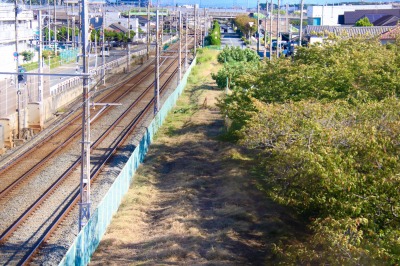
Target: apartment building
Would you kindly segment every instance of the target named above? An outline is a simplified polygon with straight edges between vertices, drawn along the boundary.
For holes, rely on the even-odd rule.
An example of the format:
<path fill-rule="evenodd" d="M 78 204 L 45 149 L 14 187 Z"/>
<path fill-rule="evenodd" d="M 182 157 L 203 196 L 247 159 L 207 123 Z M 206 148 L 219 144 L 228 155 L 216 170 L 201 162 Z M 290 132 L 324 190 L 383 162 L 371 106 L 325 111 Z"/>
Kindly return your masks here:
<path fill-rule="evenodd" d="M 337 26 L 344 23 L 344 13 L 357 10 L 371 10 L 392 9 L 393 7 L 390 3 L 385 5 L 337 5 L 325 6 L 327 5 L 319 6 L 309 6 L 307 9 L 308 25 L 319 26 Z"/>
<path fill-rule="evenodd" d="M 13 56 L 17 48 L 19 53 L 26 50 L 34 51 L 33 47 L 36 42 L 34 38 L 35 27 L 33 11 L 24 9 L 24 6 L 18 6 L 18 12 L 15 12 L 14 4 L 0 3 L 0 54 L 2 55 L 0 67 L 0 71 L 7 71 L 11 72 L 16 70 L 16 58 Z M 15 24 L 17 20 L 17 34 L 15 34 Z M 22 57 L 19 56 L 20 63 L 22 63 Z M 18 40 L 17 47 L 16 44 L 16 36 Z"/>

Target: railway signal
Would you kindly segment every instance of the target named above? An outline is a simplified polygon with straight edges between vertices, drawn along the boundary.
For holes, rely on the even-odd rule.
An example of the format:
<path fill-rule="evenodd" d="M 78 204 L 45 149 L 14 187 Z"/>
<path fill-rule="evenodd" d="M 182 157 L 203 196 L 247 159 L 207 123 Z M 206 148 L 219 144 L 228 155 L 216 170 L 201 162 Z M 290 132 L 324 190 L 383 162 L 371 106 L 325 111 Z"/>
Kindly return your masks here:
<path fill-rule="evenodd" d="M 26 71 L 26 69 L 21 66 L 18 66 L 18 82 L 21 83 L 25 81 L 26 81 L 26 75 L 24 74 Z"/>

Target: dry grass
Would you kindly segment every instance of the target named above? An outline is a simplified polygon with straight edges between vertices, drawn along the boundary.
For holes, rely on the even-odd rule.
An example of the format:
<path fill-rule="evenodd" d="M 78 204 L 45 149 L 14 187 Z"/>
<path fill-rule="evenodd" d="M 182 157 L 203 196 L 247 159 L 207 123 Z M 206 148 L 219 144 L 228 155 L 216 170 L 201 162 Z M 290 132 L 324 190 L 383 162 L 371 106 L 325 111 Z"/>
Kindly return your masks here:
<path fill-rule="evenodd" d="M 216 90 L 210 79 L 209 71 L 215 71 L 216 65 L 204 63 L 199 68 L 196 79 L 199 83 L 190 85 L 178 103 L 176 110 L 183 110 L 172 114 L 158 135 L 147 156 L 144 164 L 139 168 L 134 181 L 119 210 L 91 261 L 91 265 L 254 265 L 264 265 L 276 262 L 270 246 L 280 239 L 291 236 L 294 229 L 291 224 L 293 220 L 286 210 L 268 200 L 254 185 L 255 180 L 249 175 L 251 160 L 241 153 L 239 148 L 229 143 L 221 142 L 216 139 L 223 129 L 223 120 L 219 113 L 215 111 L 215 96 L 222 92 Z M 207 108 L 201 108 L 205 97 L 207 97 Z M 208 70 L 202 72 L 202 67 Z"/>

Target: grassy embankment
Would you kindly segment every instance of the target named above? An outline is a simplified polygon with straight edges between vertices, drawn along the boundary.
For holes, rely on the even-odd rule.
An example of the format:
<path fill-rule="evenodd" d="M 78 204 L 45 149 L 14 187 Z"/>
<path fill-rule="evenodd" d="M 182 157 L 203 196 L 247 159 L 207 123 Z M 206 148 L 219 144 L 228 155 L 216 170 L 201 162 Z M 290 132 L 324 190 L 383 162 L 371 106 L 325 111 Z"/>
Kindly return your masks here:
<path fill-rule="evenodd" d="M 136 174 L 135 179 L 119 210 L 92 259 L 91 264 L 128 264 L 139 265 L 169 264 L 256 265 L 277 263 L 273 250 L 274 244 L 282 240 L 292 239 L 295 234 L 302 231 L 303 227 L 291 216 L 289 211 L 266 198 L 263 192 L 256 189 L 257 179 L 251 175 L 250 170 L 254 162 L 234 144 L 219 140 L 224 131 L 223 118 L 215 105 L 216 97 L 220 97 L 224 91 L 218 90 L 210 75 L 220 67 L 216 60 L 217 51 L 207 51 L 199 56 L 198 63 L 189 78 L 187 88 L 158 134 L 150 149 L 145 161 Z"/>

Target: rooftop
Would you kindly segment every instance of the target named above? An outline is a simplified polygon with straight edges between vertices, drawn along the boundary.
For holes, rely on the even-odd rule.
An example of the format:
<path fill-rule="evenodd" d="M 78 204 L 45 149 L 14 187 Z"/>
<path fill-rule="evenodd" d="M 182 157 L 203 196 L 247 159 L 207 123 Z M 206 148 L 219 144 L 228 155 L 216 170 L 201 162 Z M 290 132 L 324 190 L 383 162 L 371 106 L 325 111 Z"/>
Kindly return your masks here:
<path fill-rule="evenodd" d="M 308 25 L 304 31 L 305 35 L 317 35 L 319 34 L 326 35 L 329 33 L 333 33 L 338 36 L 347 36 L 351 37 L 368 35 L 369 36 L 377 36 L 394 28 L 391 26 L 373 26 L 369 27 L 337 26 L 314 26 Z"/>

